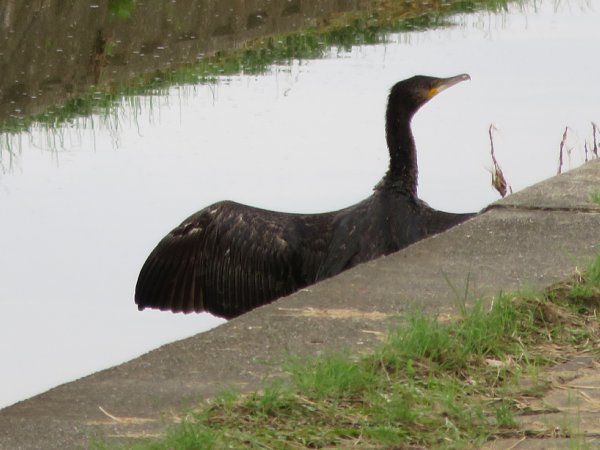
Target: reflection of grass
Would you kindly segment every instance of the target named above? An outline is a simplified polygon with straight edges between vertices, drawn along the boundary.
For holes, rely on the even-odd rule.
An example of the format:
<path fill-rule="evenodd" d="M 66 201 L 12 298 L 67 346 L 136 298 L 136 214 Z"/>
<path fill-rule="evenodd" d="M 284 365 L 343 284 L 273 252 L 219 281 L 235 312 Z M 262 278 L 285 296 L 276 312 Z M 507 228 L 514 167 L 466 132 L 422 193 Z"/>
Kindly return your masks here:
<path fill-rule="evenodd" d="M 14 150 L 15 144 L 13 141 L 13 137 L 9 134 L 0 135 L 0 173 L 4 173 L 9 168 L 13 166 L 13 162 L 15 155 Z M 18 142 L 16 145 L 18 146 Z"/>
<path fill-rule="evenodd" d="M 124 20 L 128 19 L 136 8 L 135 0 L 109 0 L 108 4 L 108 8 L 109 14 L 111 19 L 115 19 Z"/>
<path fill-rule="evenodd" d="M 141 107 L 142 98 L 140 96 L 120 94 L 99 93 L 70 100 L 59 106 L 50 108 L 42 114 L 13 118 L 0 124 L 0 174 L 12 168 L 20 150 L 23 134 L 28 132 L 30 140 L 34 142 L 33 136 L 38 135 L 40 139 L 38 143 L 41 147 L 55 151 L 63 148 L 65 125 L 69 125 L 76 130 L 88 127 L 95 129 L 98 123 L 111 134 L 114 144 L 118 142 L 119 128 L 127 111 L 133 115 L 132 120 L 136 120 Z"/>
<path fill-rule="evenodd" d="M 170 86 L 215 82 L 219 77 L 242 73 L 256 74 L 266 71 L 270 65 L 289 62 L 296 59 L 320 58 L 332 48 L 349 49 L 354 45 L 378 43 L 384 41 L 389 33 L 429 29 L 449 25 L 448 17 L 454 14 L 486 9 L 497 11 L 506 7 L 508 0 L 473 0 L 418 2 L 409 3 L 386 0 L 374 0 L 368 9 L 339 15 L 298 33 L 261 38 L 245 44 L 244 48 L 217 52 L 195 63 L 181 66 L 175 69 L 140 75 L 125 86 L 117 85 L 94 87 L 94 91 L 51 108 L 41 114 L 25 117 L 13 117 L 0 122 L 0 133 L 10 136 L 30 129 L 35 123 L 51 130 L 74 121 L 79 117 L 95 114 L 110 115 L 120 106 L 124 98 L 140 95 L 165 95 Z M 135 2 L 127 0 L 111 0 L 108 12 L 117 18 L 127 18 L 135 8 Z M 112 42 L 107 42 L 107 58 L 110 59 Z M 8 150 L 5 140 L 0 140 L 0 149 Z"/>
<path fill-rule="evenodd" d="M 421 313 L 411 315 L 403 326 L 391 332 L 382 346 L 369 354 L 358 357 L 338 353 L 325 356 L 292 360 L 285 367 L 290 380 L 273 382 L 260 391 L 245 395 L 224 394 L 190 412 L 160 440 L 144 441 L 130 448 L 145 449 L 182 448 L 406 448 L 413 446 L 435 449 L 478 448 L 495 436 L 521 436 L 526 432 L 518 428 L 518 415 L 528 411 L 527 402 L 544 394 L 550 387 L 539 375 L 540 368 L 569 354 L 594 349 L 600 342 L 600 328 L 595 312 L 600 301 L 600 255 L 586 274 L 550 289 L 547 293 L 500 295 L 489 309 L 480 302 L 469 308 L 463 308 L 462 317 L 455 321 L 441 322 Z"/>

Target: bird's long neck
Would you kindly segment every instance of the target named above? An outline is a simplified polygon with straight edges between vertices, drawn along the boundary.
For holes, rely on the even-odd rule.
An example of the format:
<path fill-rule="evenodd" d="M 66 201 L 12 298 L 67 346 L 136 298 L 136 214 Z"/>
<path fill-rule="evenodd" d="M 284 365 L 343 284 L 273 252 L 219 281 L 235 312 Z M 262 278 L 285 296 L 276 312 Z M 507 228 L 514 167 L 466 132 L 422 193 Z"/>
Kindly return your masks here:
<path fill-rule="evenodd" d="M 391 190 L 405 194 L 416 198 L 417 192 L 418 172 L 416 148 L 410 125 L 413 114 L 400 106 L 397 101 L 389 100 L 386 116 L 386 138 L 390 156 L 390 164 L 387 172 L 379 186 L 383 189 Z"/>

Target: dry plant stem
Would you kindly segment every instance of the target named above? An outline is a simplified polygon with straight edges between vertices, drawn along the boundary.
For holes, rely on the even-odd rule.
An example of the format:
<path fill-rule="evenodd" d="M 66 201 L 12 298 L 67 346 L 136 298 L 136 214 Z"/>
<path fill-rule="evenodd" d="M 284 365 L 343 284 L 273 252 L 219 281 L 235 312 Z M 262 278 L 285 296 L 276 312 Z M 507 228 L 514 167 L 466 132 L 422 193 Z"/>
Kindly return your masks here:
<path fill-rule="evenodd" d="M 598 156 L 598 150 L 596 137 L 596 133 L 598 128 L 596 124 L 593 122 L 591 122 L 593 130 L 593 153 L 595 158 L 599 157 Z"/>
<path fill-rule="evenodd" d="M 491 156 L 494 167 L 492 171 L 492 186 L 499 192 L 502 197 L 505 197 L 507 192 L 507 186 L 512 194 L 512 188 L 508 186 L 506 180 L 500 167 L 495 157 L 493 138 L 492 132 L 497 128 L 491 123 L 488 131 L 490 140 Z"/>
<path fill-rule="evenodd" d="M 562 170 L 563 162 L 563 149 L 566 141 L 568 129 L 568 125 L 564 131 L 560 145 L 559 152 L 559 164 L 557 174 L 561 174 Z"/>
<path fill-rule="evenodd" d="M 506 449 L 507 450 L 512 450 L 516 448 L 519 445 L 527 439 L 526 435 L 525 437 L 524 435 L 521 439 Z"/>
<path fill-rule="evenodd" d="M 109 413 L 103 408 L 100 406 L 98 406 L 99 410 L 105 415 L 111 419 L 117 422 L 121 422 L 123 421 L 119 418 Z"/>

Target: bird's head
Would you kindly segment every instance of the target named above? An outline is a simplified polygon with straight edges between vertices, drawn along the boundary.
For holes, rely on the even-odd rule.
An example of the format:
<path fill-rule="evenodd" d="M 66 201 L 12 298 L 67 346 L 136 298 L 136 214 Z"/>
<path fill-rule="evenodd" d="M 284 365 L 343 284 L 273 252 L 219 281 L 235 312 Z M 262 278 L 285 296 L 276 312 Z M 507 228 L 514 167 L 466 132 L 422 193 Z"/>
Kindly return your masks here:
<path fill-rule="evenodd" d="M 419 75 L 413 77 L 396 83 L 392 88 L 390 94 L 390 103 L 407 108 L 409 113 L 413 113 L 432 98 L 442 91 L 456 84 L 466 80 L 470 80 L 469 74 L 461 74 L 447 78 L 441 78 Z"/>

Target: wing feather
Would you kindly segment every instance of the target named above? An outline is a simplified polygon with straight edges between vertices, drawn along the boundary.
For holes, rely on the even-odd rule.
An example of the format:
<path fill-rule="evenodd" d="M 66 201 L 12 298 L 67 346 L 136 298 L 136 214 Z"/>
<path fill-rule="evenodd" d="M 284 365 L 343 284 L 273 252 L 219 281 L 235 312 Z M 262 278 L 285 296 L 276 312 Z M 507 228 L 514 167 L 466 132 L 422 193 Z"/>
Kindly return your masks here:
<path fill-rule="evenodd" d="M 149 256 L 142 268 L 137 281 L 135 299 L 139 309 L 154 308 L 176 312 L 198 312 L 205 311 L 228 318 L 234 317 L 258 306 L 290 293 L 314 281 L 320 263 L 326 250 L 327 239 L 323 238 L 329 218 L 325 215 L 302 215 L 271 212 L 231 202 L 220 202 L 206 208 L 191 216 L 163 238 Z"/>

